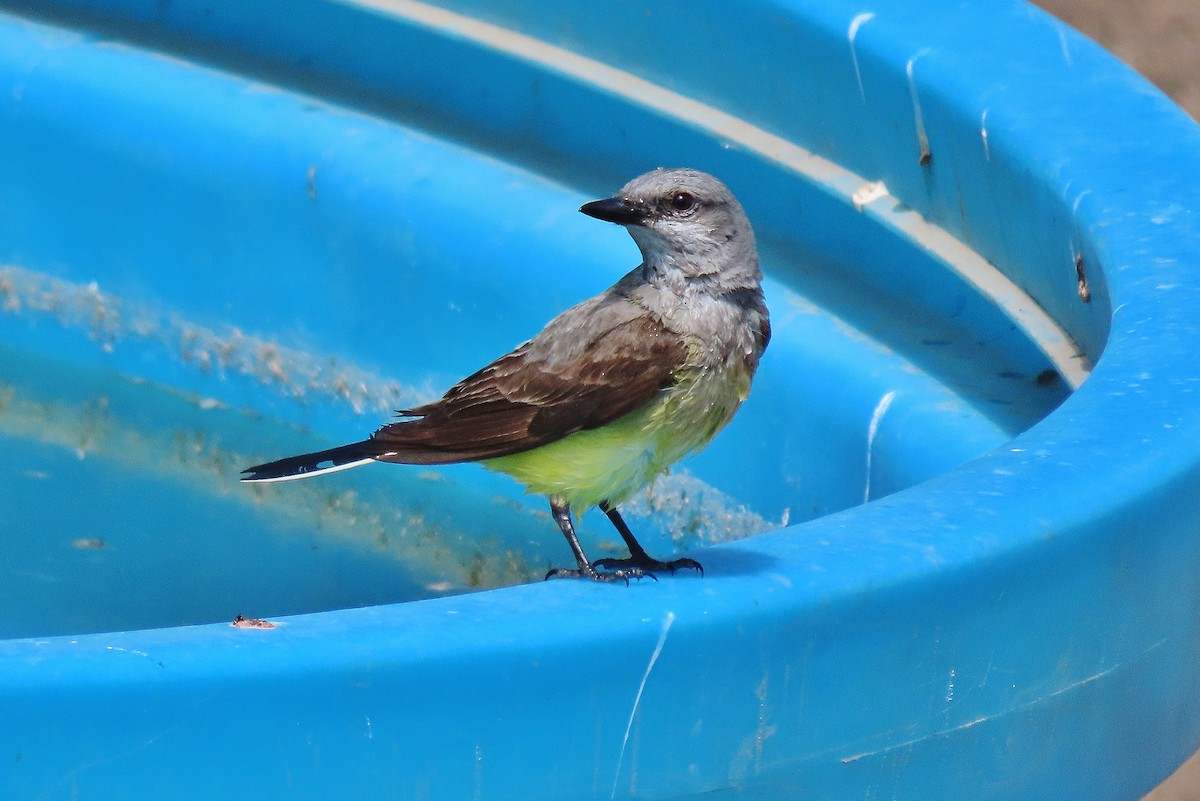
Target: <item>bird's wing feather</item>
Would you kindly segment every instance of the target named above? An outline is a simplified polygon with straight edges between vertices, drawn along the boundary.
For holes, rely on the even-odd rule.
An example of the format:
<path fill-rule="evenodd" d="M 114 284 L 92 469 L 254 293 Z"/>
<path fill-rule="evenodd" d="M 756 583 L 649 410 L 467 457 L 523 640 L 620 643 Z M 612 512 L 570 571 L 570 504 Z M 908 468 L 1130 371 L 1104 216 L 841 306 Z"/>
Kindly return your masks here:
<path fill-rule="evenodd" d="M 577 431 L 602 426 L 636 409 L 674 382 L 676 372 L 686 359 L 687 346 L 679 337 L 664 330 L 660 323 L 644 315 L 623 319 L 587 338 L 568 356 L 557 356 L 534 339 L 458 383 L 436 402 L 400 412 L 418 419 L 392 423 L 377 430 L 370 441 L 382 461 L 433 464 L 483 459 L 512 454 L 552 442 Z"/>

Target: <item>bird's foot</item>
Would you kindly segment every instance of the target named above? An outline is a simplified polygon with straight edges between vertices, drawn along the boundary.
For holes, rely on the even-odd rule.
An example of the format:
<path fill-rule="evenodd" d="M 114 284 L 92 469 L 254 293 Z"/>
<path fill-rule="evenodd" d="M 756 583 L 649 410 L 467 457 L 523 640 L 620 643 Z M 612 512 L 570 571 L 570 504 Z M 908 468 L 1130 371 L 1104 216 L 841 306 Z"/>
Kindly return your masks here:
<path fill-rule="evenodd" d="M 604 559 L 588 564 L 577 569 L 557 568 L 551 570 L 545 575 L 545 580 L 556 578 L 582 578 L 600 582 L 610 582 L 623 581 L 628 586 L 630 578 L 639 580 L 645 577 L 657 580 L 653 574 L 640 567 L 619 568 L 609 571 L 602 572 L 596 569 Z"/>
<path fill-rule="evenodd" d="M 685 568 L 697 570 L 702 577 L 705 571 L 699 562 L 690 558 L 681 558 L 669 561 L 661 561 L 643 553 L 626 558 L 602 558 L 592 563 L 593 567 L 617 572 L 621 571 L 636 570 L 650 576 L 657 572 L 665 572 L 673 574 L 676 570 Z"/>

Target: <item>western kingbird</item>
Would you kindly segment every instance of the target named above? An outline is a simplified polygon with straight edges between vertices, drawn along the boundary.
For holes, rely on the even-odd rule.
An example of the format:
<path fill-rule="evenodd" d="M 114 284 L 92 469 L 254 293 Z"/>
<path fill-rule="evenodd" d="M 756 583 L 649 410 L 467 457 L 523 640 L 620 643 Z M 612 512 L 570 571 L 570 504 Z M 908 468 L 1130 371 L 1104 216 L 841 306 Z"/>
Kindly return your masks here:
<path fill-rule="evenodd" d="M 731 418 L 745 397 L 771 334 L 754 235 L 741 206 L 725 185 L 710 175 L 690 169 L 659 169 L 633 179 L 614 197 L 584 204 L 581 213 L 625 226 L 641 252 L 643 263 L 606 291 L 556 316 L 538 335 L 450 388 L 440 400 L 397 413 L 406 419 L 384 425 L 365 441 L 248 468 L 243 481 L 264 482 L 305 478 L 374 461 L 427 465 L 475 461 L 516 478 L 532 493 L 548 495 L 553 517 L 574 553 L 577 569 L 552 569 L 546 577 L 578 576 L 600 581 L 627 580 L 684 567 L 703 569 L 694 559 L 656 560 L 644 552 L 616 508 L 683 457 L 704 447 Z M 629 558 L 588 560 L 577 537 L 571 514 L 597 505 L 614 525 L 631 552 Z"/>

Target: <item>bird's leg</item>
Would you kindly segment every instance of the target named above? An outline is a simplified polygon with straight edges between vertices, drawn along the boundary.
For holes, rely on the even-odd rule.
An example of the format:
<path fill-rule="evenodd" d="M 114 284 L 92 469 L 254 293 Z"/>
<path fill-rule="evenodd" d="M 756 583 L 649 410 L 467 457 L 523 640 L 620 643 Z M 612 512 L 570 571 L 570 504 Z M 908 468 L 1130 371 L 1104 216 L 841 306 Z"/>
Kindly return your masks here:
<path fill-rule="evenodd" d="M 550 500 L 551 513 L 563 534 L 576 559 L 577 569 L 556 568 L 549 571 L 544 578 L 574 577 L 587 578 L 594 581 L 624 581 L 627 585 L 630 578 L 642 578 L 647 573 L 639 567 L 632 566 L 628 569 L 619 569 L 604 573 L 598 572 L 586 557 L 575 531 L 568 504 L 552 496 Z"/>
<path fill-rule="evenodd" d="M 703 575 L 703 568 L 699 562 L 690 558 L 681 558 L 666 562 L 650 557 L 634 536 L 616 508 L 603 501 L 599 506 L 616 528 L 629 549 L 630 557 L 626 559 L 617 559 L 607 558 L 596 560 L 591 566 L 607 569 L 615 568 L 627 570 L 631 568 L 640 569 L 650 575 L 655 571 L 667 571 L 672 573 L 679 568 L 692 568 L 697 570 Z"/>

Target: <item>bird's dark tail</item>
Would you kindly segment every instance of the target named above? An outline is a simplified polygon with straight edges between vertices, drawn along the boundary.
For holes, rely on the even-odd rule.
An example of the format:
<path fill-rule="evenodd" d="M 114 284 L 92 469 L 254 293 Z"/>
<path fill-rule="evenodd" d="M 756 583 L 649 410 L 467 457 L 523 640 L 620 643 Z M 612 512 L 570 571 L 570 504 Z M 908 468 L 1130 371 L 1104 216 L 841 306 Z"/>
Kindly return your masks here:
<path fill-rule="evenodd" d="M 306 478 L 322 474 L 351 468 L 373 461 L 375 456 L 379 455 L 378 443 L 368 440 L 313 453 L 294 456 L 251 467 L 243 471 L 242 481 L 251 482 L 275 482 Z"/>

